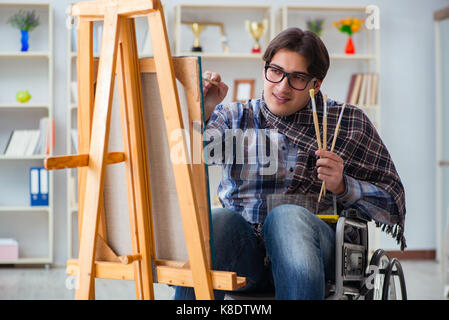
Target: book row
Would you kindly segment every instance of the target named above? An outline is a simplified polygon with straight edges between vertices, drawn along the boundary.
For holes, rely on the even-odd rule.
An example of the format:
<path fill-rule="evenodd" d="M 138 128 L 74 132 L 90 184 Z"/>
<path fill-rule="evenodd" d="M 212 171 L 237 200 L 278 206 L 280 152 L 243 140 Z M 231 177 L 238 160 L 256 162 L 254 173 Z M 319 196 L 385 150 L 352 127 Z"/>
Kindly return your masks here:
<path fill-rule="evenodd" d="M 355 105 L 363 107 L 368 106 L 374 106 L 378 104 L 378 73 L 358 73 L 352 75 L 346 99 L 346 102 L 352 105 Z"/>
<path fill-rule="evenodd" d="M 39 129 L 26 130 L 20 129 L 16 129 L 11 132 L 8 142 L 3 153 L 4 156 L 13 157 L 19 157 L 37 155 L 49 155 L 54 147 L 54 121 L 45 117 L 40 119 L 39 125 Z"/>

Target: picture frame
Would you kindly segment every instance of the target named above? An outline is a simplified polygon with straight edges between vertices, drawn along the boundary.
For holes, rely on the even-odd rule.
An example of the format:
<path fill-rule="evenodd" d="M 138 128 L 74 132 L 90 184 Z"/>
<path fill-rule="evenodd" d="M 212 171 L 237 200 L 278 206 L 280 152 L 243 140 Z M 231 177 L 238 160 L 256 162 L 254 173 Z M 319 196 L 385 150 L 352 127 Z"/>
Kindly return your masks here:
<path fill-rule="evenodd" d="M 250 99 L 254 98 L 255 80 L 256 79 L 235 79 L 234 82 L 234 90 L 233 101 L 237 101 L 243 103 L 245 103 Z"/>

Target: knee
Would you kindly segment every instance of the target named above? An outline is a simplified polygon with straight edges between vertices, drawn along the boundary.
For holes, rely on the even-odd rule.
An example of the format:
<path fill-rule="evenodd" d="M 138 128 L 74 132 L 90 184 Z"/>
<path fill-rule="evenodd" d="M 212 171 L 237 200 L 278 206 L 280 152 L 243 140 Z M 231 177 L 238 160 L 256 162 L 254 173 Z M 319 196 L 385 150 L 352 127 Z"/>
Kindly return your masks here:
<path fill-rule="evenodd" d="M 313 227 L 313 220 L 318 218 L 315 215 L 305 208 L 295 205 L 288 204 L 284 204 L 276 207 L 268 213 L 267 217 L 264 223 L 264 232 L 273 232 L 278 234 L 293 226 L 297 230 L 303 228 L 309 229 Z"/>
<path fill-rule="evenodd" d="M 229 209 L 219 208 L 212 211 L 212 225 L 214 240 L 221 241 L 221 239 L 228 237 L 234 234 L 238 233 L 241 228 L 247 225 L 246 220 L 239 214 Z"/>
<path fill-rule="evenodd" d="M 232 226 L 236 224 L 237 223 L 241 223 L 241 219 L 242 220 L 244 221 L 243 217 L 239 214 L 229 209 L 222 208 L 212 209 L 212 221 L 213 229 L 219 231 L 217 230 L 229 231 L 226 229 L 232 229 Z"/>

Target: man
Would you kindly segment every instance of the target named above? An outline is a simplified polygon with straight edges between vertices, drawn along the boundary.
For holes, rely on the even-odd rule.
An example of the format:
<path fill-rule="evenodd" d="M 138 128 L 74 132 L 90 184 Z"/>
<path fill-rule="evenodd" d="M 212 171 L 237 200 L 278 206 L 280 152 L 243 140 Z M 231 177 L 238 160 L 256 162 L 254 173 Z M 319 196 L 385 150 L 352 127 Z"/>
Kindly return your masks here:
<path fill-rule="evenodd" d="M 320 38 L 313 33 L 295 28 L 288 28 L 276 36 L 269 44 L 264 54 L 265 67 L 262 72 L 264 90 L 260 99 L 251 100 L 246 103 L 219 104 L 226 95 L 227 87 L 216 73 L 206 72 L 204 77 L 214 80 L 215 85 L 208 81 L 204 83 L 205 105 L 208 131 L 220 132 L 226 141 L 226 132 L 232 131 L 251 132 L 260 135 L 267 130 L 276 130 L 276 135 L 265 135 L 276 148 L 276 170 L 270 174 L 263 174 L 262 169 L 267 165 L 261 161 L 251 161 L 254 149 L 260 153 L 259 139 L 240 144 L 234 142 L 234 147 L 243 147 L 244 162 L 239 162 L 235 155 L 223 155 L 223 176 L 217 193 L 224 209 L 213 210 L 212 223 L 215 258 L 214 269 L 234 271 L 247 279 L 246 291 L 259 291 L 274 288 L 276 299 L 324 299 L 326 281 L 332 279 L 334 272 L 335 230 L 316 216 L 314 210 L 303 199 L 317 197 L 324 181 L 330 197 L 335 196 L 339 209 L 354 208 L 383 226 L 401 242 L 401 249 L 405 247 L 404 229 L 405 203 L 403 186 L 388 152 L 370 121 L 360 109 L 349 105 L 345 108 L 338 137 L 334 151 L 318 150 L 313 122 L 309 90 L 314 88 L 318 117 L 322 120 L 323 108 L 323 98 L 320 88 L 329 67 L 329 55 Z M 328 98 L 328 132 L 332 133 L 343 105 Z M 194 299 L 194 293 L 192 288 L 176 287 L 175 299 Z M 215 299 L 223 299 L 224 292 L 215 290 Z M 328 141 L 333 138 L 330 133 Z"/>

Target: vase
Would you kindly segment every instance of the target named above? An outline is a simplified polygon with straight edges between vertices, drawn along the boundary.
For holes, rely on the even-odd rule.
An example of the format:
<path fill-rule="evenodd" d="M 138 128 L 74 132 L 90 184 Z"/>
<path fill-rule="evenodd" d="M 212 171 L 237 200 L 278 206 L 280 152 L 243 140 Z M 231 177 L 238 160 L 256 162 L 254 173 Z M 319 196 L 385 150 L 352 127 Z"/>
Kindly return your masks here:
<path fill-rule="evenodd" d="M 28 51 L 29 46 L 28 43 L 29 35 L 28 31 L 24 30 L 20 30 L 21 34 L 21 42 L 22 48 L 21 46 L 21 51 L 24 52 Z"/>
<path fill-rule="evenodd" d="M 345 49 L 345 53 L 348 54 L 355 54 L 355 49 L 354 44 L 352 38 L 353 37 L 348 37 L 348 38 Z"/>

